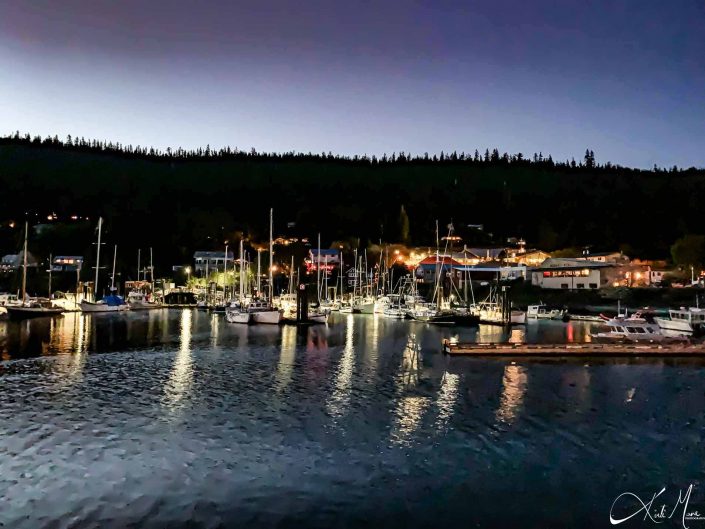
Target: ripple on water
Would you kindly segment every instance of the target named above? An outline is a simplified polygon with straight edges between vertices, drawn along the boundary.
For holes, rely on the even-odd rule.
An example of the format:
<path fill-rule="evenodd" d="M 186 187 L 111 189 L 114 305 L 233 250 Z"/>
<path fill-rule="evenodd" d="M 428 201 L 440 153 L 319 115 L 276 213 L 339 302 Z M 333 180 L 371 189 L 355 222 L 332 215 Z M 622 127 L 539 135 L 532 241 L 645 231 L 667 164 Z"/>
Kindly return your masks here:
<path fill-rule="evenodd" d="M 245 328 L 225 324 L 219 317 L 193 311 L 160 311 L 148 314 L 66 321 L 53 327 L 36 326 L 37 340 L 49 344 L 54 356 L 13 359 L 0 364 L 3 405 L 0 409 L 0 483 L 4 501 L 0 520 L 6 527 L 96 527 L 349 526 L 372 524 L 393 527 L 531 525 L 603 525 L 607 506 L 623 490 L 650 490 L 651 484 L 700 482 L 704 424 L 700 408 L 705 385 L 699 364 L 627 363 L 518 363 L 442 357 L 436 347 L 447 330 L 363 316 L 336 317 L 328 328 Z"/>

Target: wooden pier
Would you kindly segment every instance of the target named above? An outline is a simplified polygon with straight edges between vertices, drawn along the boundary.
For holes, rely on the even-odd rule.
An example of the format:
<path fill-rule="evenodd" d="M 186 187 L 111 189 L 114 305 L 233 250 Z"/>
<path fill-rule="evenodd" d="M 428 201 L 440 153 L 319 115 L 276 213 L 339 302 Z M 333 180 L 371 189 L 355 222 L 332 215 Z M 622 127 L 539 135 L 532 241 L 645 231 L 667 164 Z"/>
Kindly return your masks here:
<path fill-rule="evenodd" d="M 629 357 L 650 356 L 675 357 L 705 357 L 705 344 L 675 343 L 618 343 L 612 344 L 600 343 L 538 344 L 516 343 L 455 343 L 445 339 L 442 345 L 443 353 L 453 356 L 459 355 L 472 356 L 557 357 L 571 356 L 602 357 L 631 356 Z"/>

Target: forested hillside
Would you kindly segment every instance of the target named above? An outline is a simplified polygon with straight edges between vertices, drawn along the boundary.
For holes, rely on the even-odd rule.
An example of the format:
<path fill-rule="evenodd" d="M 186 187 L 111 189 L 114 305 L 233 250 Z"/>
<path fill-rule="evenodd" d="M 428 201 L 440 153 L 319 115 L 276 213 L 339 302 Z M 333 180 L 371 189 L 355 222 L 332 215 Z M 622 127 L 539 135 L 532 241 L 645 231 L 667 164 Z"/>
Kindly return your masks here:
<path fill-rule="evenodd" d="M 110 238 L 129 250 L 151 246 L 168 262 L 185 262 L 196 248 L 220 247 L 221 240 L 241 230 L 255 238 L 266 237 L 269 207 L 275 207 L 276 231 L 282 231 L 288 222 L 297 222 L 296 231 L 313 236 L 320 231 L 325 242 L 359 236 L 362 246 L 367 241 L 405 241 L 421 245 L 433 244 L 436 218 L 443 227 L 452 220 L 458 228 L 465 224 L 481 224 L 499 240 L 509 236 L 523 236 L 530 244 L 547 250 L 588 244 L 605 249 L 625 247 L 640 257 L 666 257 L 674 240 L 688 232 L 702 232 L 702 207 L 705 202 L 705 170 L 699 169 L 638 170 L 597 163 L 589 150 L 581 160 L 557 163 L 549 157 L 500 154 L 498 150 L 410 157 L 401 152 L 382 157 L 339 157 L 328 154 L 269 153 L 241 152 L 233 149 L 161 152 L 150 149 L 69 138 L 65 141 L 15 136 L 0 139 L 0 220 L 23 220 L 25 212 L 38 212 L 41 219 L 54 212 L 61 219 L 71 215 L 104 217 Z M 65 245 L 90 246 L 91 229 L 77 229 L 66 237 Z M 1 249 L 17 244 L 5 234 Z M 400 214 L 402 207 L 408 216 L 408 230 Z"/>

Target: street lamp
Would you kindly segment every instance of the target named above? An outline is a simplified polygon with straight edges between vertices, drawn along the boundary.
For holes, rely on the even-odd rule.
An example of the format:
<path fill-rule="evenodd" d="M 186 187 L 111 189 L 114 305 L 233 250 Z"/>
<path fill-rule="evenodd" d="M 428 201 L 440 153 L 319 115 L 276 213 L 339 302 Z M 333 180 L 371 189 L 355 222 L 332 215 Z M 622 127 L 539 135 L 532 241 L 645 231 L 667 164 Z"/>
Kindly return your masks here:
<path fill-rule="evenodd" d="M 185 271 L 187 275 L 187 287 L 190 281 L 191 267 L 189 266 L 188 265 L 185 269 Z"/>

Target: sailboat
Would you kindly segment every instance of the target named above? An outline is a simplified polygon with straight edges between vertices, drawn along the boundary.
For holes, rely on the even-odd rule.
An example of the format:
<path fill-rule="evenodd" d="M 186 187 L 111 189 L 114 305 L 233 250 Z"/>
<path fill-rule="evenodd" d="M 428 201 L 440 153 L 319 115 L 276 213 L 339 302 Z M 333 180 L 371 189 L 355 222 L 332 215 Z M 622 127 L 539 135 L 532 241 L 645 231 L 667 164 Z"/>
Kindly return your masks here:
<path fill-rule="evenodd" d="M 252 317 L 253 323 L 266 324 L 279 324 L 282 320 L 282 312 L 272 304 L 273 292 L 273 209 L 270 209 L 269 252 L 269 286 L 268 298 L 265 300 L 253 300 L 248 306 L 248 310 Z"/>
<path fill-rule="evenodd" d="M 491 324 L 501 324 L 522 325 L 526 323 L 526 312 L 510 308 L 508 317 L 503 310 L 497 287 L 492 287 L 487 298 L 478 304 L 471 307 L 471 313 L 479 317 L 480 323 Z"/>
<path fill-rule="evenodd" d="M 100 253 L 102 229 L 102 216 L 98 223 L 98 233 L 96 263 L 96 271 L 93 295 L 94 301 L 82 300 L 80 305 L 82 312 L 99 313 L 129 311 L 129 307 L 125 302 L 123 298 L 115 294 L 115 272 L 117 245 L 115 246 L 113 264 L 113 268 L 111 282 L 111 294 L 102 298 L 101 300 L 97 300 L 99 274 L 100 266 Z"/>
<path fill-rule="evenodd" d="M 226 308 L 225 315 L 226 320 L 230 323 L 249 324 L 252 318 L 250 313 L 244 305 L 245 296 L 244 291 L 243 242 L 243 240 L 240 241 L 239 260 L 240 265 L 239 286 L 239 299 L 233 302 Z"/>
<path fill-rule="evenodd" d="M 49 300 L 42 302 L 38 300 L 31 300 L 27 298 L 26 290 L 27 268 L 28 234 L 28 222 L 25 223 L 25 234 L 23 252 L 23 258 L 22 293 L 21 304 L 17 305 L 5 305 L 9 319 L 22 319 L 39 317 L 44 316 L 56 316 L 62 314 L 64 310 L 62 308 L 53 306 Z"/>

